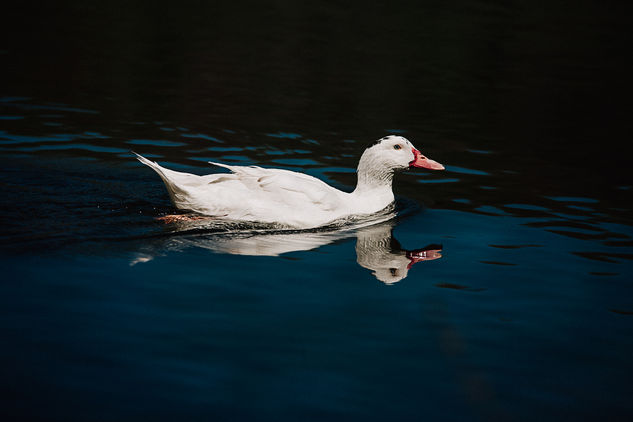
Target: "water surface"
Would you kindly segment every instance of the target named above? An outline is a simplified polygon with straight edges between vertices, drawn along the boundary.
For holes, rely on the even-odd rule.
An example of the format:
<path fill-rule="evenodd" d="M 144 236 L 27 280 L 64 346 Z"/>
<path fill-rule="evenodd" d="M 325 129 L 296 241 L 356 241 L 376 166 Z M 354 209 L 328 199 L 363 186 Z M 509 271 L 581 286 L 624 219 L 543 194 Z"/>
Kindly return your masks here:
<path fill-rule="evenodd" d="M 591 419 L 628 420 L 632 416 L 633 294 L 633 183 L 621 145 L 630 140 L 631 125 L 622 105 L 630 101 L 630 79 L 623 54 L 630 39 L 626 12 L 588 1 L 572 10 L 556 3 L 537 7 L 522 2 L 411 6 L 398 10 L 330 4 L 322 6 L 221 6 L 169 9 L 159 2 L 153 10 L 133 9 L 124 14 L 113 6 L 73 5 L 11 8 L 6 16 L 12 36 L 4 38 L 0 111 L 1 261 L 5 276 L 0 284 L 3 407 L 12 420 L 534 420 Z M 277 167 L 308 173 L 342 189 L 353 189 L 357 159 L 367 144 L 391 132 L 405 136 L 430 157 L 446 165 L 445 172 L 408 171 L 395 177 L 396 208 L 372 225 L 350 225 L 305 233 L 169 224 L 155 219 L 174 212 L 160 178 L 133 158 L 132 149 L 172 169 L 200 174 L 221 171 L 206 161 Z"/>

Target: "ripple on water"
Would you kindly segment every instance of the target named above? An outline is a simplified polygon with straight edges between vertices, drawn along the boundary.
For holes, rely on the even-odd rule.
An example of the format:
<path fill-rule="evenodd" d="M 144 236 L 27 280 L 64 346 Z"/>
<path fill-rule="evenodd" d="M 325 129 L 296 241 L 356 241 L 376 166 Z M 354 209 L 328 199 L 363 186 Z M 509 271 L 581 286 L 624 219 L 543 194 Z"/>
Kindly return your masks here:
<path fill-rule="evenodd" d="M 172 147 L 183 146 L 188 145 L 185 143 L 166 140 L 162 140 L 140 139 L 133 139 L 125 142 L 132 145 L 145 145 L 163 147 Z"/>
<path fill-rule="evenodd" d="M 561 228 L 574 231 L 580 234 L 592 234 L 605 232 L 605 230 L 597 226 L 583 222 L 566 220 L 550 219 L 538 219 L 524 223 L 525 226 L 539 228 L 543 228 L 554 229 Z"/>
<path fill-rule="evenodd" d="M 597 199 L 585 197 L 579 197 L 557 196 L 546 196 L 546 198 L 552 200 L 560 202 L 571 202 L 592 203 L 596 203 L 600 202 Z"/>
<path fill-rule="evenodd" d="M 480 213 L 482 213 L 491 215 L 504 216 L 509 216 L 513 215 L 497 207 L 492 206 L 488 205 L 484 205 L 478 207 L 473 210 Z"/>
<path fill-rule="evenodd" d="M 583 206 L 573 205 L 567 205 L 567 208 L 575 210 L 584 211 L 590 211 L 588 212 L 596 211 L 592 208 Z"/>
<path fill-rule="evenodd" d="M 29 97 L 20 97 L 14 96 L 16 97 L 7 96 L 3 96 L 5 97 L 0 97 L 0 103 L 4 103 L 21 102 L 28 101 L 32 99 Z"/>
<path fill-rule="evenodd" d="M 580 221 L 587 221 L 592 219 L 595 215 L 595 213 L 587 214 L 588 213 L 578 214 L 560 213 L 554 212 L 550 215 L 558 217 L 565 220 Z"/>
<path fill-rule="evenodd" d="M 532 247 L 541 247 L 544 245 L 534 244 L 510 244 L 508 245 L 492 244 L 487 245 L 490 247 L 504 249 L 518 249 Z"/>
<path fill-rule="evenodd" d="M 17 144 L 48 143 L 69 142 L 74 140 L 97 139 L 109 139 L 109 137 L 98 132 L 85 132 L 77 134 L 66 133 L 52 134 L 40 136 L 32 136 L 11 134 L 5 131 L 0 131 L 0 140 L 3 145 Z"/>
<path fill-rule="evenodd" d="M 471 292 L 481 292 L 487 290 L 486 288 L 475 288 L 464 285 L 453 283 L 438 283 L 434 285 L 439 288 L 457 290 Z"/>
<path fill-rule="evenodd" d="M 31 147 L 21 147 L 11 149 L 14 150 L 25 152 L 47 151 L 66 150 L 71 150 L 75 149 L 95 152 L 116 153 L 121 153 L 128 152 L 127 150 L 119 148 L 94 145 L 86 144 L 66 144 L 56 145 L 50 144 L 52 145 L 42 145 Z"/>
<path fill-rule="evenodd" d="M 209 151 L 220 152 L 239 152 L 244 150 L 243 148 L 237 147 L 223 147 L 216 146 L 212 147 L 209 147 L 205 149 Z"/>
<path fill-rule="evenodd" d="M 191 156 L 187 158 L 190 160 L 204 162 L 209 163 L 207 162 L 213 161 L 217 161 L 217 158 L 215 157 L 196 156 L 195 156 Z"/>
<path fill-rule="evenodd" d="M 160 154 L 154 153 L 143 153 L 142 155 L 146 158 L 157 159 L 164 158 L 164 156 Z M 118 155 L 119 157 L 124 158 L 136 158 L 133 154 L 128 151 L 125 151 L 127 152 Z M 135 167 L 138 163 L 135 161 L 129 161 L 131 162 L 126 162 L 126 164 L 133 164 Z"/>
<path fill-rule="evenodd" d="M 212 136 L 207 135 L 200 133 L 193 134 L 189 133 L 181 133 L 180 136 L 184 138 L 191 138 L 208 140 L 209 141 L 219 143 L 223 143 L 225 142 L 221 140 Z"/>
<path fill-rule="evenodd" d="M 500 261 L 493 261 L 483 260 L 478 262 L 489 265 L 504 266 L 515 266 L 518 264 Z"/>
<path fill-rule="evenodd" d="M 573 254 L 584 258 L 599 261 L 611 263 L 617 263 L 623 260 L 633 260 L 633 253 L 619 253 L 599 251 L 574 251 Z"/>
<path fill-rule="evenodd" d="M 11 102 L 11 106 L 14 107 L 26 110 L 50 110 L 70 112 L 74 113 L 89 114 L 100 114 L 99 111 L 68 106 L 64 104 L 51 104 L 45 105 L 27 104 L 21 103 Z"/>
<path fill-rule="evenodd" d="M 463 174 L 487 176 L 491 174 L 489 173 L 484 171 L 478 170 L 462 167 L 447 165 L 445 168 L 447 172 L 451 172 Z"/>
<path fill-rule="evenodd" d="M 271 161 L 274 163 L 285 165 L 298 166 L 316 165 L 320 164 L 316 161 L 311 159 L 295 158 L 286 158 L 282 159 L 275 159 Z"/>
<path fill-rule="evenodd" d="M 460 181 L 460 179 L 454 178 L 448 178 L 446 179 L 417 179 L 418 184 L 419 183 L 427 184 L 444 183 L 455 183 Z"/>
<path fill-rule="evenodd" d="M 287 152 L 283 150 L 273 149 L 271 148 L 266 150 L 263 152 L 267 155 L 274 156 L 279 156 L 287 154 L 285 153 Z"/>
<path fill-rule="evenodd" d="M 602 243 L 606 246 L 621 247 L 633 247 L 633 240 L 627 239 L 629 240 L 624 240 L 618 241 L 619 240 L 606 241 Z"/>
<path fill-rule="evenodd" d="M 549 212 L 550 210 L 551 209 L 545 207 L 529 204 L 520 204 L 516 203 L 518 204 L 507 204 L 503 205 L 505 209 L 506 208 L 511 208 L 523 210 Z"/>
<path fill-rule="evenodd" d="M 240 163 L 244 163 L 244 165 L 251 165 L 252 163 L 252 159 L 248 157 L 235 155 L 224 155 L 219 158 L 219 160 L 234 162 Z M 218 161 L 218 158 L 214 158 L 213 160 Z"/>
<path fill-rule="evenodd" d="M 294 140 L 299 139 L 303 136 L 297 133 L 283 132 L 278 132 L 276 133 L 266 133 L 266 136 L 274 138 L 289 139 Z"/>

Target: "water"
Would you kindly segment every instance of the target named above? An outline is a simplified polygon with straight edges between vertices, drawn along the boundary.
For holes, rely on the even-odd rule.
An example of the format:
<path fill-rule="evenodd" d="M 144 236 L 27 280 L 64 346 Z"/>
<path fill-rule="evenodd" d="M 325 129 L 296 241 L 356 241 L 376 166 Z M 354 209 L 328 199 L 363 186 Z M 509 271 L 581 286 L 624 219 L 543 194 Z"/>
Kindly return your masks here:
<path fill-rule="evenodd" d="M 4 15 L 0 101 L 1 262 L 4 276 L 0 286 L 2 403 L 6 420 L 494 420 L 631 419 L 633 338 L 633 182 L 622 146 L 631 140 L 628 11 L 598 3 L 532 5 L 524 2 L 411 5 L 398 9 L 327 4 L 312 7 L 291 4 L 178 7 L 160 2 L 150 9 L 66 3 L 54 6 L 13 6 Z M 159 177 L 132 158 L 131 149 L 174 169 L 201 174 L 216 171 L 207 161 L 278 167 L 305 172 L 345 190 L 354 187 L 356 162 L 366 144 L 391 132 L 405 136 L 426 154 L 447 166 L 444 172 L 411 171 L 396 177 L 397 208 L 373 225 L 349 225 L 306 233 L 270 231 L 255 227 L 165 224 L 155 219 L 174 212 Z"/>

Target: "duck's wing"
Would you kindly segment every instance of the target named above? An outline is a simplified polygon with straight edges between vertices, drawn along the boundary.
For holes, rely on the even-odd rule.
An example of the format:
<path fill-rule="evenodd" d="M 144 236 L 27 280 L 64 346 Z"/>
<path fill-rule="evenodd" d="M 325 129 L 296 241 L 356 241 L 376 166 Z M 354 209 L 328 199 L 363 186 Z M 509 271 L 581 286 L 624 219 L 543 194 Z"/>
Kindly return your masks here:
<path fill-rule="evenodd" d="M 342 206 L 342 192 L 332 187 L 321 180 L 309 175 L 282 169 L 270 169 L 253 166 L 234 166 L 210 162 L 212 164 L 229 169 L 245 187 L 249 191 L 254 194 L 260 206 L 285 206 L 297 210 L 330 212 Z M 211 181 L 210 184 L 221 182 L 222 178 L 216 181 Z"/>

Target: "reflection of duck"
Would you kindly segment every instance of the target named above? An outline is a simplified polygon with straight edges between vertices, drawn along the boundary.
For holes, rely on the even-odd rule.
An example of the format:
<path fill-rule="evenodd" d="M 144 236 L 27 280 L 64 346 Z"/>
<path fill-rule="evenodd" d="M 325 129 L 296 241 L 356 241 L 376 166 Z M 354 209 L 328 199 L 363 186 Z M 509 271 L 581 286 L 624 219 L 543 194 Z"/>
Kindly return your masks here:
<path fill-rule="evenodd" d="M 323 232 L 307 232 L 256 234 L 246 232 L 234 234 L 226 234 L 186 235 L 171 237 L 164 243 L 149 245 L 145 252 L 137 255 L 130 265 L 149 261 L 162 250 L 177 251 L 192 247 L 208 249 L 215 252 L 239 255 L 266 256 L 277 256 L 285 253 L 311 250 L 337 241 L 355 236 L 357 237 L 356 250 L 358 264 L 370 270 L 377 279 L 387 284 L 392 284 L 406 278 L 412 265 L 418 262 L 441 258 L 441 246 L 431 245 L 421 249 L 411 250 L 404 250 L 392 234 L 394 222 L 389 221 L 355 230 Z"/>
<path fill-rule="evenodd" d="M 341 191 L 312 176 L 282 169 L 268 169 L 252 166 L 233 166 L 215 163 L 210 163 L 226 168 L 232 172 L 201 176 L 169 170 L 137 154 L 138 160 L 156 171 L 165 184 L 172 201 L 177 208 L 196 212 L 203 215 L 239 221 L 274 223 L 298 229 L 321 227 L 335 220 L 351 216 L 367 215 L 380 211 L 393 202 L 392 181 L 394 172 L 414 167 L 438 170 L 445 169 L 442 165 L 424 156 L 406 139 L 400 136 L 387 136 L 377 141 L 363 152 L 358 165 L 358 182 L 355 190 L 351 193 Z"/>
<path fill-rule="evenodd" d="M 424 248 L 409 251 L 402 249 L 398 241 L 393 237 L 391 224 L 381 224 L 374 226 L 368 227 L 357 232 L 356 254 L 358 264 L 365 268 L 372 270 L 375 277 L 386 284 L 393 284 L 407 277 L 409 269 L 417 262 L 441 258 L 441 245 L 430 245 Z"/>

